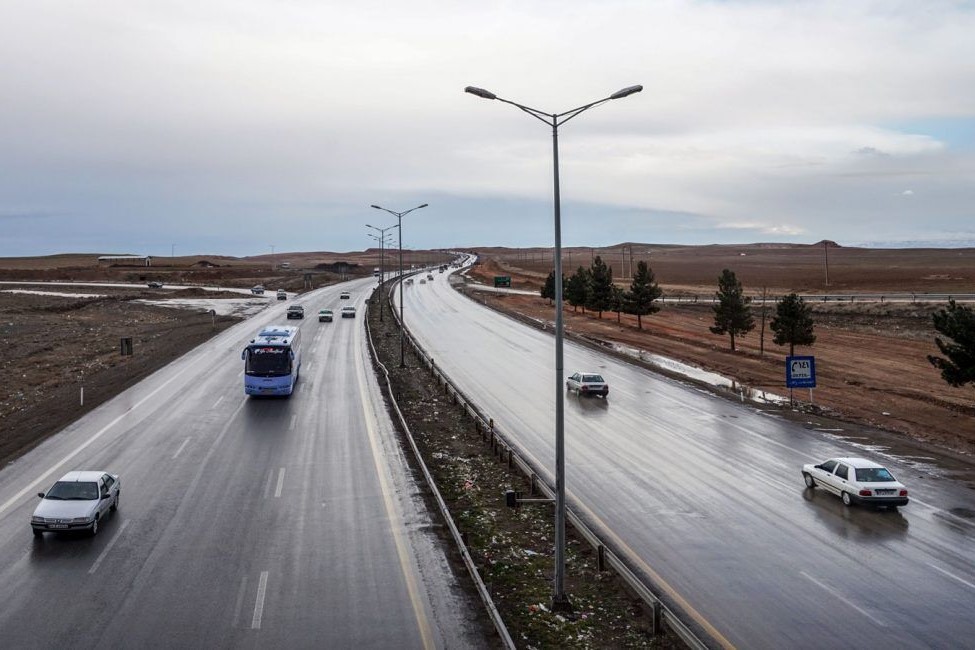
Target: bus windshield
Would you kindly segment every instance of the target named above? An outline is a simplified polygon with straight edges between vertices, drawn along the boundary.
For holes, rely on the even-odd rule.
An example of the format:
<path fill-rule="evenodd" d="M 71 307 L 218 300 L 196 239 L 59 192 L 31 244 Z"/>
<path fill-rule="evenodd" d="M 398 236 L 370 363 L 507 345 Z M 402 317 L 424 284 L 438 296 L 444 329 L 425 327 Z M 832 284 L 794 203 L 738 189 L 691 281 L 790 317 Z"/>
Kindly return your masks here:
<path fill-rule="evenodd" d="M 292 370 L 292 363 L 290 353 L 290 348 L 277 346 L 254 346 L 247 350 L 245 371 L 247 375 L 269 377 L 290 375 Z"/>

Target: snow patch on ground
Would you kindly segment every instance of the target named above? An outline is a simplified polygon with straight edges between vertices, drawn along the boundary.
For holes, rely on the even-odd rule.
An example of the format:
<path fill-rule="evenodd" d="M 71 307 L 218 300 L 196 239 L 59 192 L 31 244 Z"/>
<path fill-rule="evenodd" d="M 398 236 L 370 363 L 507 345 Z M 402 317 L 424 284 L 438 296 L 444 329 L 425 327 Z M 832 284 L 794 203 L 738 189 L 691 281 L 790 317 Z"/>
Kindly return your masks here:
<path fill-rule="evenodd" d="M 668 371 L 715 387 L 727 389 L 740 394 L 742 398 L 758 403 L 765 404 L 788 405 L 788 398 L 765 391 L 757 390 L 740 384 L 732 379 L 723 376 L 679 361 L 626 346 L 614 344 L 614 349 L 618 352 L 641 360 Z"/>
<path fill-rule="evenodd" d="M 0 291 L 4 293 L 23 294 L 47 296 L 67 297 L 74 298 L 99 298 L 108 297 L 104 294 L 97 294 L 58 292 L 35 290 L 4 289 Z"/>
<path fill-rule="evenodd" d="M 137 300 L 136 302 L 158 306 L 174 308 L 189 309 L 206 312 L 214 311 L 216 315 L 227 316 L 225 315 L 247 318 L 265 309 L 270 304 L 267 299 L 259 298 L 223 299 L 208 299 L 199 298 L 195 299 Z"/>

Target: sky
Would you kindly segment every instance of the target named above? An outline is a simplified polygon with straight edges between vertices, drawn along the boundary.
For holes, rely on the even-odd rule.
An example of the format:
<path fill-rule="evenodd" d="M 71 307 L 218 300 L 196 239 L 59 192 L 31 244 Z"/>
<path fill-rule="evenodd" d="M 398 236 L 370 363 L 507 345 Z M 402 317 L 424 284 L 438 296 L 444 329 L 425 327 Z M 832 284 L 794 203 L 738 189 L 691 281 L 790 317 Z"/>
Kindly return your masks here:
<path fill-rule="evenodd" d="M 404 248 L 554 245 L 552 132 L 549 126 L 510 105 L 464 93 L 470 84 L 547 113 L 562 113 L 640 83 L 643 92 L 596 106 L 559 128 L 562 243 L 566 246 L 604 246 L 624 242 L 686 244 L 836 241 L 844 245 L 975 246 L 975 1 L 833 1 L 513 1 L 495 2 L 274 0 L 143 1 L 0 0 L 0 257 L 68 252 L 253 255 L 291 251 L 355 251 L 375 245 L 365 224 L 386 228 L 397 221 L 371 204 L 397 211 L 430 204 L 402 218 Z"/>

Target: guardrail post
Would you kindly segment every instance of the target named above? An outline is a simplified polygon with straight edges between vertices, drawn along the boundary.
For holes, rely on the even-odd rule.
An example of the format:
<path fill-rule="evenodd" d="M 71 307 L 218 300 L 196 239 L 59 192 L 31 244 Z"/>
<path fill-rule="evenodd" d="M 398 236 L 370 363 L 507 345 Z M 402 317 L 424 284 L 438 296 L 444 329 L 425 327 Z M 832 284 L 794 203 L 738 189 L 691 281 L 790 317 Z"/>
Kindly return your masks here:
<path fill-rule="evenodd" d="M 652 618 L 651 633 L 655 636 L 662 634 L 663 630 L 662 623 L 662 607 L 659 600 L 655 600 L 652 605 Z"/>
<path fill-rule="evenodd" d="M 602 544 L 598 544 L 596 548 L 597 558 L 596 556 L 597 564 L 597 571 L 602 572 L 605 570 L 605 548 Z"/>
<path fill-rule="evenodd" d="M 537 477 L 535 473 L 530 473 L 530 495 L 534 496 L 537 492 L 536 491 L 536 485 Z"/>
<path fill-rule="evenodd" d="M 508 446 L 507 463 L 507 467 L 509 470 L 513 468 L 513 457 L 512 448 Z"/>

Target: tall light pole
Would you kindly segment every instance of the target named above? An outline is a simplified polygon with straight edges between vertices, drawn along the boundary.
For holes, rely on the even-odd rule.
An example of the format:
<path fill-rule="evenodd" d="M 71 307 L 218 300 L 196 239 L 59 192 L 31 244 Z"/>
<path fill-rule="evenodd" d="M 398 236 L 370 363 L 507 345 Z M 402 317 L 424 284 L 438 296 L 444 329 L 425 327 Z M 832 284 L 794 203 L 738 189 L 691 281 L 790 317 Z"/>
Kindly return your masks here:
<path fill-rule="evenodd" d="M 555 384 L 556 392 L 556 429 L 555 433 L 556 471 L 555 571 L 552 604 L 553 611 L 572 609 L 564 588 L 565 556 L 565 518 L 564 433 L 564 395 L 562 391 L 563 371 L 563 339 L 564 335 L 562 289 L 561 232 L 558 138 L 558 127 L 584 111 L 609 101 L 626 97 L 642 91 L 642 85 L 635 85 L 620 90 L 607 97 L 562 113 L 548 113 L 502 98 L 487 90 L 471 86 L 465 87 L 465 92 L 490 100 L 497 100 L 514 106 L 550 126 L 552 130 L 554 181 L 554 235 L 556 332 Z"/>
<path fill-rule="evenodd" d="M 384 211 L 396 217 L 399 237 L 399 282 L 400 304 L 401 342 L 401 357 L 400 368 L 405 367 L 405 306 L 403 300 L 403 268 L 402 245 L 402 228 L 401 223 L 402 217 L 417 209 L 428 207 L 428 204 L 425 203 L 403 212 L 396 212 L 377 205 L 371 205 L 372 208 Z"/>
<path fill-rule="evenodd" d="M 380 286 L 380 320 L 383 321 L 383 310 L 384 296 L 382 295 L 385 276 L 384 257 L 384 249 L 387 241 L 385 232 L 398 226 L 394 225 L 386 228 L 380 228 L 367 224 L 366 227 L 374 229 L 380 232 L 380 236 L 369 234 L 372 239 L 379 241 L 381 254 L 379 288 Z"/>

